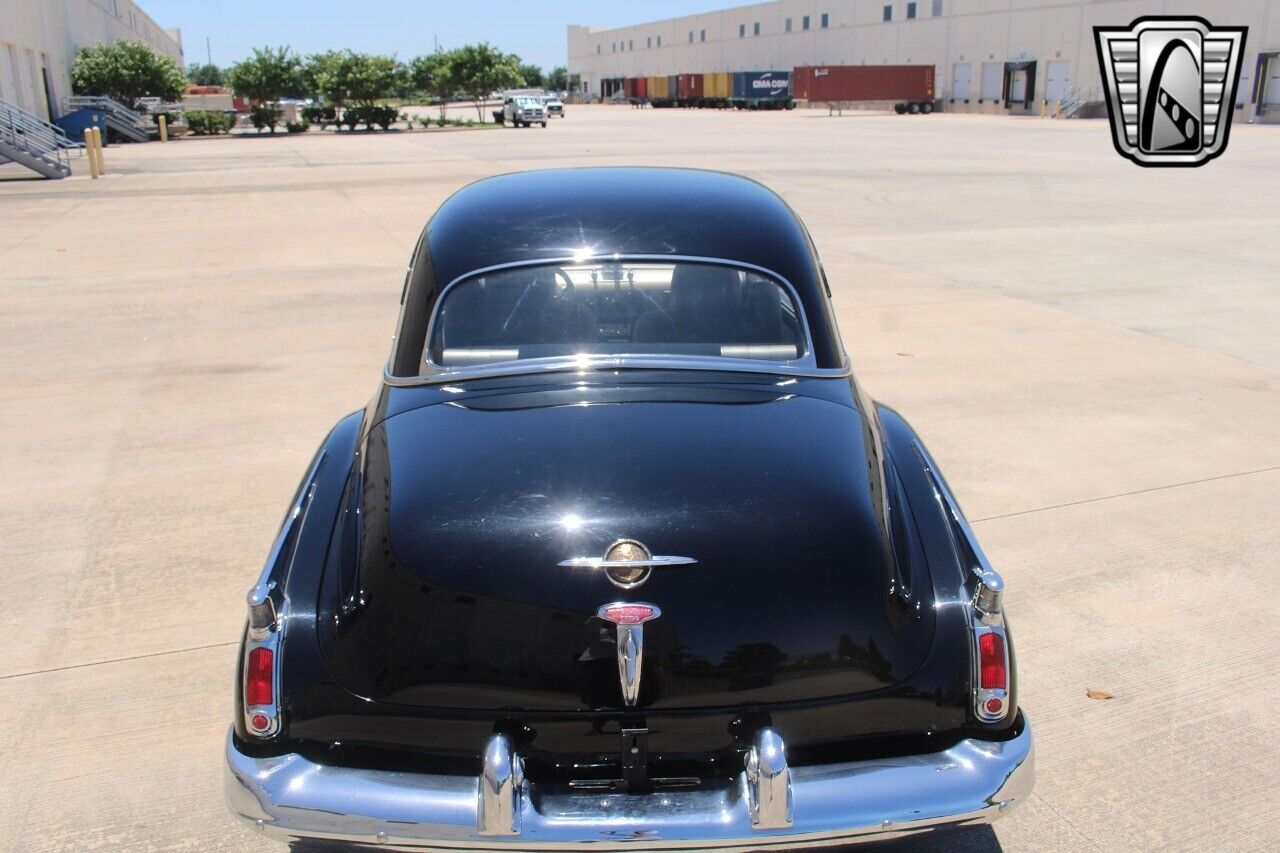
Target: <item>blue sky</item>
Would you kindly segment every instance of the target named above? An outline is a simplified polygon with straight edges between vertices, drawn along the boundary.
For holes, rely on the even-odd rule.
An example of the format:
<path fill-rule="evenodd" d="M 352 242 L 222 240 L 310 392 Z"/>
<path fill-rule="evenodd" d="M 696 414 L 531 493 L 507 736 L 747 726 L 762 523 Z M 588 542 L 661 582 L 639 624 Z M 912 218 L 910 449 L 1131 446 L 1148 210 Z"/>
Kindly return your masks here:
<path fill-rule="evenodd" d="M 620 26 L 733 6 L 740 0 L 647 0 L 631 3 L 554 0 L 459 0 L 453 2 L 401 0 L 198 0 L 141 0 L 140 5 L 163 27 L 181 27 L 188 62 L 204 62 L 207 37 L 211 38 L 213 61 L 222 66 L 242 58 L 253 46 L 288 44 L 302 54 L 343 46 L 366 52 L 393 53 L 404 59 L 432 51 L 436 37 L 444 48 L 482 40 L 546 68 L 566 63 L 566 25 Z"/>

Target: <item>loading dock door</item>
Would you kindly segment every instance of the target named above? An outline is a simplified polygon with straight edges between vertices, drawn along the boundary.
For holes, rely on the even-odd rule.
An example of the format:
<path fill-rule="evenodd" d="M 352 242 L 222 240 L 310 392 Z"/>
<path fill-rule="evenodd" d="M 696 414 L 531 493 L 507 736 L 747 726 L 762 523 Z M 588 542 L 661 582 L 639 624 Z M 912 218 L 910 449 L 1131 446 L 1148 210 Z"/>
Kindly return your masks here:
<path fill-rule="evenodd" d="M 955 101 L 968 102 L 970 98 L 972 71 L 972 65 L 968 63 L 956 63 L 953 68 L 952 82 L 950 98 Z"/>
<path fill-rule="evenodd" d="M 998 101 L 1002 98 L 1003 63 L 983 63 L 980 99 L 987 101 Z"/>
<path fill-rule="evenodd" d="M 1263 84 L 1261 103 L 1264 107 L 1280 106 L 1280 54 L 1272 54 L 1266 64 L 1266 69 Z"/>
<path fill-rule="evenodd" d="M 1070 72 L 1070 63 L 1066 61 L 1050 61 L 1047 66 L 1047 76 L 1045 86 L 1045 99 L 1051 103 L 1061 100 L 1067 93 L 1071 87 Z"/>
<path fill-rule="evenodd" d="M 1027 73 L 1025 69 L 1019 69 L 1011 72 L 1009 100 L 1014 103 L 1026 101 L 1027 81 Z"/>

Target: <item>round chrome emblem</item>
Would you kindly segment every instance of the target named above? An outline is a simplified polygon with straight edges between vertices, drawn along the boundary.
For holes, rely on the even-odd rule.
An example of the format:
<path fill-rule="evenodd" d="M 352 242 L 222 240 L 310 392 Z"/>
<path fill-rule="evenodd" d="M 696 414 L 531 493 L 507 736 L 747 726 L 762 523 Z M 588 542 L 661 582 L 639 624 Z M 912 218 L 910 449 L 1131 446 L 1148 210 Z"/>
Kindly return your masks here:
<path fill-rule="evenodd" d="M 604 559 L 606 563 L 619 563 L 619 565 L 606 568 L 606 575 L 614 585 L 624 589 L 636 588 L 647 580 L 652 571 L 652 567 L 648 565 L 626 565 L 630 563 L 643 563 L 651 560 L 651 554 L 644 545 L 633 540 L 624 539 L 613 543 L 605 552 Z"/>

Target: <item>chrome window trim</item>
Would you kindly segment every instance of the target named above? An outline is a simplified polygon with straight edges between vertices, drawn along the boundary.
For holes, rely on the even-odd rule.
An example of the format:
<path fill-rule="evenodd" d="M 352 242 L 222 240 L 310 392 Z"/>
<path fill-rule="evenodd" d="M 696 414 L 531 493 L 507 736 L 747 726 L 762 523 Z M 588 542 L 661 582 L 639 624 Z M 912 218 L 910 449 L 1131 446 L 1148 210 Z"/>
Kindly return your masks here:
<path fill-rule="evenodd" d="M 414 376 L 397 376 L 392 371 L 392 361 L 403 327 L 408 299 L 404 299 L 393 342 L 392 355 L 384 366 L 384 384 L 395 387 L 408 387 L 483 378 L 618 369 L 667 369 L 749 373 L 821 378 L 837 378 L 851 375 L 850 361 L 841 341 L 837 337 L 843 363 L 837 368 L 818 368 L 814 354 L 812 335 L 806 309 L 794 285 L 785 277 L 767 268 L 745 262 L 699 256 L 613 253 L 605 255 L 551 257 L 493 265 L 473 270 L 450 281 L 436 297 L 425 333 L 422 354 L 418 362 L 425 371 Z M 519 360 L 486 365 L 451 368 L 437 365 L 429 360 L 429 351 L 441 306 L 453 288 L 465 281 L 497 272 L 523 268 L 558 265 L 580 265 L 627 261 L 643 263 L 697 263 L 731 267 L 760 274 L 783 286 L 795 307 L 802 328 L 804 353 L 795 359 L 773 362 L 756 359 L 703 356 L 602 354 L 573 355 Z"/>

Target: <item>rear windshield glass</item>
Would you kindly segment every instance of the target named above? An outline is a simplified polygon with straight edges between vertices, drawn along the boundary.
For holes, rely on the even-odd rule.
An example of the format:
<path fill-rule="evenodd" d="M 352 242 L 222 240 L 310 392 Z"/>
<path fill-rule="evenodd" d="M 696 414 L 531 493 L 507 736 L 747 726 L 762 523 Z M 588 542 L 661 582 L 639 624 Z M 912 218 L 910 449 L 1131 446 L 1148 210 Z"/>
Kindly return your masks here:
<path fill-rule="evenodd" d="M 728 266 L 700 263 L 611 262 L 538 266 L 503 270 L 464 280 L 448 290 L 437 307 L 426 356 L 433 365 L 446 368 L 572 355 L 667 355 L 791 361 L 805 356 L 807 346 L 798 309 L 786 287 L 760 273 Z"/>

